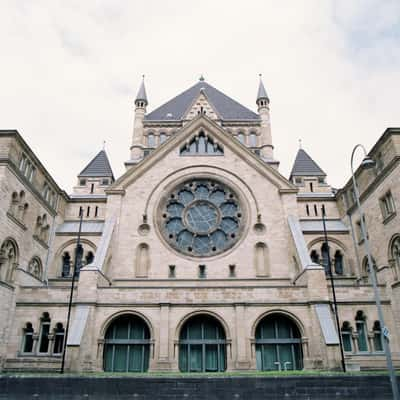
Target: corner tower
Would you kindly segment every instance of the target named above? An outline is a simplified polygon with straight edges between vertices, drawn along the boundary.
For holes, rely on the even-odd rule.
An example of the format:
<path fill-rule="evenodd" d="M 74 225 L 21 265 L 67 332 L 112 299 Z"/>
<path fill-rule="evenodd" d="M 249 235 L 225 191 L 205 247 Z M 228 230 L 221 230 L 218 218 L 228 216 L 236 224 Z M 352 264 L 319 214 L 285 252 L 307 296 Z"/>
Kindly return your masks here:
<path fill-rule="evenodd" d="M 141 84 L 135 100 L 134 125 L 132 139 L 132 143 L 130 148 L 131 152 L 130 160 L 125 164 L 135 164 L 139 162 L 143 159 L 144 153 L 143 135 L 144 131 L 144 126 L 143 122 L 145 117 L 146 112 L 146 108 L 148 104 L 147 96 L 144 81 L 144 75 Z"/>
<path fill-rule="evenodd" d="M 260 73 L 260 78 L 258 92 L 257 96 L 256 103 L 258 107 L 258 111 L 261 121 L 261 157 L 266 161 L 273 161 L 273 150 L 271 130 L 270 121 L 270 112 L 269 105 L 270 101 L 266 91 Z"/>

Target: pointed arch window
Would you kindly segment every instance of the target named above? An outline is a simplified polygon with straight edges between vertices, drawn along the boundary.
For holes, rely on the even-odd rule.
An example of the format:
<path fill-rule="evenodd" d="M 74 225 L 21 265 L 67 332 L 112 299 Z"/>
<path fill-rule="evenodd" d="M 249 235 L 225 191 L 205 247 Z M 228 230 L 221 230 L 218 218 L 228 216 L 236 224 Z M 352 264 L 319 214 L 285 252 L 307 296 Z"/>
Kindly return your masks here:
<path fill-rule="evenodd" d="M 60 354 L 63 352 L 65 331 L 62 323 L 57 323 L 55 328 L 54 331 L 54 343 L 53 354 Z"/>
<path fill-rule="evenodd" d="M 70 276 L 71 264 L 71 257 L 69 253 L 70 252 L 64 252 L 63 256 L 62 257 L 62 277 L 68 277 Z"/>
<path fill-rule="evenodd" d="M 48 353 L 49 351 L 49 347 L 50 339 L 49 341 L 50 328 L 51 320 L 49 314 L 46 312 L 44 312 L 41 318 L 40 328 L 39 341 L 39 353 Z"/>
<path fill-rule="evenodd" d="M 393 242 L 392 244 L 391 251 L 392 259 L 394 260 L 396 268 L 400 269 L 400 236 L 397 236 Z"/>
<path fill-rule="evenodd" d="M 320 262 L 320 258 L 318 252 L 316 250 L 312 250 L 310 256 L 311 259 L 313 263 L 319 264 Z"/>
<path fill-rule="evenodd" d="M 34 343 L 33 338 L 34 330 L 32 324 L 28 322 L 23 330 L 23 334 L 24 334 L 23 338 L 22 351 L 24 353 L 33 353 L 33 345 Z"/>
<path fill-rule="evenodd" d="M 366 320 L 364 313 L 362 311 L 358 311 L 355 318 L 357 337 L 358 352 L 367 352 L 368 350 L 368 346 L 366 328 L 366 324 L 365 320 Z"/>
<path fill-rule="evenodd" d="M 343 348 L 345 352 L 352 352 L 352 330 L 349 322 L 348 321 L 344 321 L 341 330 L 341 334 L 342 338 Z"/>
<path fill-rule="evenodd" d="M 378 352 L 379 352 L 384 350 L 383 343 L 383 337 L 382 332 L 379 321 L 375 321 L 373 327 L 373 340 L 374 350 Z"/>
<path fill-rule="evenodd" d="M 321 247 L 322 263 L 323 266 L 327 275 L 330 273 L 330 267 L 329 252 L 329 248 L 327 244 L 327 243 L 324 242 Z"/>
<path fill-rule="evenodd" d="M 6 240 L 2 245 L 0 249 L 0 280 L 4 280 L 12 283 L 13 279 L 14 271 L 18 264 L 18 248 L 13 240 Z"/>
<path fill-rule="evenodd" d="M 28 268 L 28 272 L 34 276 L 38 279 L 41 279 L 42 275 L 42 264 L 40 258 L 36 257 L 33 257 L 29 263 Z"/>
<path fill-rule="evenodd" d="M 338 275 L 343 275 L 343 254 L 339 251 L 341 250 L 337 250 L 335 253 L 334 260 L 334 265 L 335 273 Z"/>
<path fill-rule="evenodd" d="M 195 136 L 184 146 L 180 150 L 180 155 L 224 155 L 223 149 L 214 139 L 203 132 L 201 132 Z"/>

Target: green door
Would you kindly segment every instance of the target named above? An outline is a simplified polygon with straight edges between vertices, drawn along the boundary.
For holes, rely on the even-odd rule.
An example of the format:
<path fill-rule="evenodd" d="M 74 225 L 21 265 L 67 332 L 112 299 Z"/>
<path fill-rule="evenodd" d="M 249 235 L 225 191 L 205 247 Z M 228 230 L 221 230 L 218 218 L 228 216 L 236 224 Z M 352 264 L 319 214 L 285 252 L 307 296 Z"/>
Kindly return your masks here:
<path fill-rule="evenodd" d="M 226 343 L 224 331 L 221 325 L 216 319 L 209 316 L 197 316 L 190 319 L 183 327 L 180 335 L 179 348 L 179 367 L 182 372 L 219 372 L 226 370 Z"/>
<path fill-rule="evenodd" d="M 150 337 L 150 333 L 148 328 L 144 321 L 138 317 L 130 315 L 120 317 L 111 324 L 107 331 L 105 336 L 104 359 L 104 370 L 111 372 L 143 372 L 147 371 L 149 363 Z"/>
<path fill-rule="evenodd" d="M 256 361 L 258 370 L 293 370 L 302 369 L 301 335 L 297 327 L 289 318 L 281 315 L 269 316 L 263 319 L 256 328 Z"/>

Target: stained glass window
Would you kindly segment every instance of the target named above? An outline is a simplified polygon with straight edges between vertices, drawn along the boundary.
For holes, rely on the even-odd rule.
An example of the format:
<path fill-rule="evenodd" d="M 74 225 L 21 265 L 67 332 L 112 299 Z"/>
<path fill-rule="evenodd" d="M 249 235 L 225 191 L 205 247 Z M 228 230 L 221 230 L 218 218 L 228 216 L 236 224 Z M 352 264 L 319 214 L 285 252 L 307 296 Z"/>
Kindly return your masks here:
<path fill-rule="evenodd" d="M 243 213 L 236 193 L 230 188 L 220 182 L 209 179 L 192 179 L 181 184 L 169 193 L 162 206 L 162 232 L 170 245 L 181 252 L 194 256 L 211 256 L 222 252 L 233 246 L 239 238 L 239 234 L 243 226 Z"/>

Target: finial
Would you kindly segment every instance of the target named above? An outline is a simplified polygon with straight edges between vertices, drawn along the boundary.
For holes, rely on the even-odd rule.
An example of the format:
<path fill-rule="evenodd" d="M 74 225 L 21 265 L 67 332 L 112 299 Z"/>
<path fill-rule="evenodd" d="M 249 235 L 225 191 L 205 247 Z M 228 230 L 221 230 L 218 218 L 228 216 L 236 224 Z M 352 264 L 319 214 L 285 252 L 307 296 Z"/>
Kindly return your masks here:
<path fill-rule="evenodd" d="M 299 149 L 302 149 L 302 139 L 299 139 Z"/>
<path fill-rule="evenodd" d="M 146 74 L 142 74 L 142 79 L 144 82 L 145 75 Z"/>
<path fill-rule="evenodd" d="M 259 73 L 260 80 L 262 77 L 262 73 Z"/>
<path fill-rule="evenodd" d="M 199 79 L 199 81 L 204 81 L 205 79 L 202 73 Z"/>
<path fill-rule="evenodd" d="M 103 145 L 102 150 L 104 151 L 105 150 L 106 142 L 107 141 L 103 140 Z"/>

